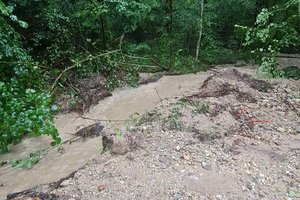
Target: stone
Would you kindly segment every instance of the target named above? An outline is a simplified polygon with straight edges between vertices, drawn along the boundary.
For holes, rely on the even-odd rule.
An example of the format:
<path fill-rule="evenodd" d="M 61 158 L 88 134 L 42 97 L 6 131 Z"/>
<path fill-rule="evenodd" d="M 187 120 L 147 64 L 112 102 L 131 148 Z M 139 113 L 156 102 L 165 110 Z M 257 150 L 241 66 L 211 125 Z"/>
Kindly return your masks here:
<path fill-rule="evenodd" d="M 276 129 L 278 130 L 278 131 L 282 133 L 286 131 L 285 128 L 280 127 Z"/>
<path fill-rule="evenodd" d="M 254 187 L 250 184 L 247 184 L 246 187 L 250 190 L 254 189 L 252 188 Z"/>
<path fill-rule="evenodd" d="M 182 157 L 184 160 L 190 160 L 190 156 L 187 154 L 183 154 Z"/>
<path fill-rule="evenodd" d="M 100 192 L 104 190 L 105 189 L 105 185 L 101 184 L 98 186 L 98 191 Z"/>
<path fill-rule="evenodd" d="M 60 185 L 60 186 L 65 187 L 70 185 L 70 180 L 64 180 Z"/>
<path fill-rule="evenodd" d="M 211 164 L 210 164 L 207 162 L 204 161 L 201 163 L 203 168 L 207 170 L 211 170 L 212 168 Z"/>

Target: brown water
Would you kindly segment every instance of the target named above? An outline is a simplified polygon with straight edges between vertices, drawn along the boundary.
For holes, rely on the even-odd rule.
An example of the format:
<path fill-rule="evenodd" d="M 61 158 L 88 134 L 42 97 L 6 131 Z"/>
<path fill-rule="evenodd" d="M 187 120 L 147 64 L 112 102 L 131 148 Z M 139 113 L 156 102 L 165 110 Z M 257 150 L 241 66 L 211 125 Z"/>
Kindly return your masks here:
<path fill-rule="evenodd" d="M 37 164 L 30 169 L 14 169 L 7 165 L 0 168 L 0 185 L 3 184 L 0 188 L 0 199 L 5 199 L 6 194 L 28 189 L 36 185 L 56 181 L 84 165 L 89 160 L 100 156 L 101 148 L 101 143 L 99 137 L 82 142 L 77 142 L 63 145 L 64 149 L 64 154 L 58 152 L 57 147 L 52 150 Z M 85 117 L 97 119 L 118 120 L 124 120 L 135 113 L 143 114 L 146 111 L 155 107 L 160 102 L 160 98 L 164 99 L 168 97 L 174 96 L 189 88 L 202 83 L 207 77 L 209 73 L 194 74 L 175 76 L 165 76 L 156 82 L 141 86 L 137 88 L 127 88 L 119 89 L 113 92 L 113 96 L 107 98 L 99 102 L 99 104 L 93 107 L 90 112 L 85 114 Z M 29 154 L 49 147 L 50 139 L 46 137 L 30 138 L 25 139 L 19 144 L 13 147 L 9 153 L 4 155 L 0 155 L 0 160 L 9 160 L 27 157 Z M 71 114 L 61 115 L 56 117 L 55 122 L 56 126 L 59 131 L 63 141 L 73 137 L 70 133 L 75 133 L 77 128 L 94 123 L 94 121 L 88 119 L 84 119 L 78 116 L 78 114 L 72 113 Z"/>

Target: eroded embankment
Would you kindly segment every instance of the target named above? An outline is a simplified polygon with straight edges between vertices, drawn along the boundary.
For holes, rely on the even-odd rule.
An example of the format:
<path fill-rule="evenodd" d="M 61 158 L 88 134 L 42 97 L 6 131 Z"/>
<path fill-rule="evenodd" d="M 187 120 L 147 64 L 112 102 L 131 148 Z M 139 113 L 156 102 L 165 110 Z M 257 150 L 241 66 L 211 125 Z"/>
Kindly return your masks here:
<path fill-rule="evenodd" d="M 249 76 L 231 68 L 218 70 L 214 75 L 206 79 L 203 84 L 190 88 L 176 97 L 163 100 L 159 106 L 145 114 L 126 130 L 105 132 L 103 136 L 109 140 L 108 151 L 90 162 L 67 178 L 54 184 L 38 186 L 32 190 L 16 195 L 12 195 L 10 199 L 19 199 L 27 197 L 54 199 L 120 199 L 185 199 L 280 199 L 287 198 L 300 199 L 300 167 L 299 163 L 300 155 L 300 134 L 296 131 L 300 124 L 300 82 L 283 80 L 263 81 L 256 80 Z"/>
<path fill-rule="evenodd" d="M 96 122 L 88 118 L 107 120 L 112 120 L 112 123 L 100 121 L 105 126 L 104 130 L 114 130 L 114 127 L 121 127 L 125 120 L 135 113 L 143 114 L 146 110 L 154 108 L 160 101 L 160 98 L 165 98 L 170 97 L 187 89 L 203 82 L 210 73 L 200 73 L 198 74 L 193 74 L 177 76 L 168 76 L 162 77 L 159 81 L 135 88 L 124 88 L 114 91 L 111 96 L 102 100 L 81 117 L 75 113 L 71 113 L 57 116 L 55 123 L 60 133 L 61 138 L 64 142 L 74 137 L 74 133 L 80 129 L 87 127 Z M 46 156 L 30 169 L 14 169 L 7 165 L 0 167 L 0 199 L 4 199 L 7 194 L 24 190 L 39 184 L 47 183 L 59 180 L 75 170 L 81 167 L 91 159 L 98 157 L 102 151 L 101 138 L 92 138 L 84 141 L 79 140 L 70 144 L 66 143 L 48 152 Z M 28 138 L 23 140 L 20 144 L 13 146 L 9 154 L 0 155 L 0 160 L 13 160 L 26 158 L 32 153 L 46 149 L 51 148 L 49 145 L 51 140 L 47 137 L 42 137 L 38 138 Z M 83 93 L 86 88 L 94 88 L 102 82 L 98 77 L 90 84 L 82 83 L 85 87 L 80 87 L 76 85 L 77 88 L 82 88 Z M 87 103 L 96 99 L 87 98 Z"/>

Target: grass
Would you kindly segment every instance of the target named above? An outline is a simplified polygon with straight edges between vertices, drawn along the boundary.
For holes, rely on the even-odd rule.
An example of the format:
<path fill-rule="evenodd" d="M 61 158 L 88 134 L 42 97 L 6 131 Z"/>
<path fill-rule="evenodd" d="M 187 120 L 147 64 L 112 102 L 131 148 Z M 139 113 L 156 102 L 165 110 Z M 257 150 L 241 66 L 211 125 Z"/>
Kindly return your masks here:
<path fill-rule="evenodd" d="M 195 108 L 195 112 L 199 114 L 204 114 L 208 112 L 209 108 L 209 106 L 207 102 L 203 103 L 205 104 L 199 105 L 199 103 L 189 99 L 184 98 L 180 98 L 182 99 L 178 100 L 176 104 L 179 105 L 189 105 Z"/>

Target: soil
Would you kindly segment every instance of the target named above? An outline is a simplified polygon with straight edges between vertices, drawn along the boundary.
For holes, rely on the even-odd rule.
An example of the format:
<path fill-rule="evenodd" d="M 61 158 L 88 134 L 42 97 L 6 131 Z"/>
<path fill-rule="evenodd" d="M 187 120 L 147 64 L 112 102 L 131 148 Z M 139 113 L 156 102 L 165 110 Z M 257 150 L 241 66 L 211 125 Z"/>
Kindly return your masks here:
<path fill-rule="evenodd" d="M 232 199 L 300 199 L 300 135 L 298 131 L 300 124 L 300 81 L 286 80 L 255 80 L 251 75 L 255 71 L 239 68 L 217 68 L 212 76 L 208 77 L 205 82 L 187 90 L 175 97 L 165 99 L 154 109 L 148 112 L 138 119 L 131 120 L 131 124 L 118 131 L 106 129 L 101 132 L 99 142 L 103 142 L 106 149 L 99 157 L 90 161 L 84 166 L 63 179 L 54 183 L 39 185 L 32 189 L 9 195 L 7 199 L 84 199 L 88 200 L 99 199 Z"/>
<path fill-rule="evenodd" d="M 155 82 L 161 78 L 164 74 L 162 73 L 140 73 L 139 76 L 139 82 L 137 83 L 142 84 L 146 84 L 150 83 Z"/>
<path fill-rule="evenodd" d="M 102 75 L 98 74 L 94 74 L 89 78 L 78 80 L 76 80 L 71 83 L 70 80 L 67 84 L 66 90 L 60 94 L 57 95 L 55 104 L 58 105 L 60 112 L 63 113 L 76 112 L 82 115 L 91 109 L 90 108 L 99 103 L 99 101 L 107 97 L 112 95 L 108 90 L 106 86 L 106 79 Z M 165 73 L 157 72 L 159 73 L 139 73 L 139 79 L 138 84 L 146 84 L 155 82 L 161 78 Z M 71 93 L 68 91 L 72 91 Z"/>
<path fill-rule="evenodd" d="M 63 94 L 58 95 L 57 99 L 55 103 L 59 108 L 61 113 L 65 113 L 73 111 L 77 112 L 82 115 L 83 113 L 88 111 L 94 105 L 98 104 L 98 102 L 106 97 L 111 96 L 111 93 L 107 90 L 106 85 L 106 80 L 103 76 L 98 74 L 95 74 L 90 77 L 85 79 L 78 80 L 68 84 L 68 91 L 73 91 L 73 96 L 67 92 L 61 93 Z"/>

